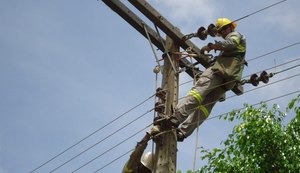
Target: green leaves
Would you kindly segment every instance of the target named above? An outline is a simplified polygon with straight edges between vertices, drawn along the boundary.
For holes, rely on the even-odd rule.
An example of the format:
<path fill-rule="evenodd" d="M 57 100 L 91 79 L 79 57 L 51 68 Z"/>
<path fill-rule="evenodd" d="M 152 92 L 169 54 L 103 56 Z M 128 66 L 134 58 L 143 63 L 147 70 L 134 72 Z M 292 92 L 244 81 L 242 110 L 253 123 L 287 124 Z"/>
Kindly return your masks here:
<path fill-rule="evenodd" d="M 207 165 L 198 170 L 198 173 L 215 172 L 287 172 L 300 172 L 300 110 L 299 106 L 300 98 L 300 94 L 298 97 L 292 100 L 288 105 L 285 112 L 281 112 L 279 105 L 275 105 L 270 109 L 263 102 L 258 109 L 252 106 L 246 105 L 244 110 L 234 111 L 222 117 L 225 120 L 230 121 L 239 120 L 241 123 L 235 126 L 226 140 L 222 142 L 224 145 L 224 149 L 213 149 L 212 151 L 206 150 L 202 148 L 201 153 L 202 153 L 201 160 L 208 159 L 208 165 Z M 294 117 L 286 127 L 283 125 L 283 121 L 287 114 Z"/>

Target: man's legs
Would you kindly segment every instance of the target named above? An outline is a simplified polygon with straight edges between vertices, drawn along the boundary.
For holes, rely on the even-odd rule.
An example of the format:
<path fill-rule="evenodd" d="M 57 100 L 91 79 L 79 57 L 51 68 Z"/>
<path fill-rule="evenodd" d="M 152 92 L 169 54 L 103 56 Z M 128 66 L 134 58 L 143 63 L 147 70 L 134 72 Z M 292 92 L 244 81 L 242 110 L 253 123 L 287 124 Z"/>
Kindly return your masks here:
<path fill-rule="evenodd" d="M 217 103 L 222 95 L 226 92 L 222 87 L 218 87 L 208 94 L 205 99 L 202 103 L 202 105 L 198 106 L 194 113 L 190 114 L 186 120 L 180 125 L 177 134 L 178 132 L 178 139 L 179 141 L 183 141 L 183 139 L 191 135 L 195 129 L 196 128 L 202 124 L 208 117 L 212 109 L 216 103 L 216 101 Z"/>
<path fill-rule="evenodd" d="M 175 111 L 173 115 L 170 117 L 170 121 L 173 126 L 178 127 L 180 123 L 184 122 L 186 119 L 196 111 L 206 98 L 210 92 L 215 91 L 220 89 L 219 85 L 222 85 L 223 81 L 223 79 L 212 71 L 209 67 L 200 77 L 193 88 L 192 88 L 187 96 L 175 107 Z"/>

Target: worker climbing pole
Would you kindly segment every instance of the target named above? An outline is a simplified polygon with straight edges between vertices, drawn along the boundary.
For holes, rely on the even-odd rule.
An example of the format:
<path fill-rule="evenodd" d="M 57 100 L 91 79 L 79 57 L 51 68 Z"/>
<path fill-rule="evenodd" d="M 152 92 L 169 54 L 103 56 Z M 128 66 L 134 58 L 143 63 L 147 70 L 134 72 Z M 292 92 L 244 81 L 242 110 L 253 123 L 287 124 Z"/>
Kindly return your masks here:
<path fill-rule="evenodd" d="M 283 0 L 233 21 L 226 18 L 221 18 L 217 20 L 216 24 L 211 24 L 206 28 L 201 26 L 197 32 L 185 35 L 180 32 L 176 27 L 169 22 L 145 0 L 127 0 L 168 36 L 166 40 L 161 38 L 156 27 L 156 32 L 119 0 L 101 0 L 130 24 L 146 38 L 148 39 L 154 53 L 153 44 L 164 53 L 163 59 L 164 65 L 159 64 L 161 60 L 155 55 L 157 66 L 162 72 L 163 77 L 162 88 L 157 90 L 157 95 L 160 99 L 155 105 L 155 110 L 159 115 L 154 122 L 154 126 L 158 126 L 160 132 L 154 139 L 156 142 L 156 159 L 155 172 L 160 173 L 176 173 L 176 165 L 177 141 L 182 141 L 192 133 L 196 127 L 200 125 L 209 115 L 216 102 L 223 98 L 226 91 L 231 90 L 239 96 L 243 93 L 242 85 L 248 83 L 257 86 L 260 80 L 267 84 L 269 78 L 274 75 L 263 72 L 260 76 L 254 75 L 248 80 L 241 80 L 243 69 L 246 63 L 245 59 L 246 49 L 246 40 L 243 35 L 235 31 L 237 25 L 237 21 L 241 20 L 285 1 Z M 182 102 L 177 105 L 178 95 L 178 73 L 184 71 L 194 78 L 195 74 L 199 77 L 194 86 Z M 202 40 L 206 40 L 207 36 L 215 37 L 216 36 L 222 37 L 225 41 L 217 41 L 214 43 L 210 43 L 200 49 L 188 39 L 196 37 Z M 179 46 L 187 52 L 186 55 L 194 58 L 197 63 L 193 63 L 182 57 L 180 57 Z M 215 58 L 208 54 L 210 50 L 220 51 L 220 54 Z M 203 73 L 194 66 L 200 64 L 206 68 Z"/>

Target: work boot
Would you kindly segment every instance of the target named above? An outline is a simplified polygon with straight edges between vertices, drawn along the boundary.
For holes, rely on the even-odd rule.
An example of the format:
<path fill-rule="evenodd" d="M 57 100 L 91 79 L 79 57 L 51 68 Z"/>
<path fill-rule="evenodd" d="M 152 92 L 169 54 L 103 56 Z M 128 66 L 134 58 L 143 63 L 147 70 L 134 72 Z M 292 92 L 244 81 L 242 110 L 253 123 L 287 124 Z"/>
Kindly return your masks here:
<path fill-rule="evenodd" d="M 154 123 L 152 124 L 156 125 L 160 125 L 163 124 L 168 128 L 166 129 L 177 128 L 179 126 L 180 122 L 175 117 L 171 116 L 172 117 L 166 117 L 168 118 L 162 117 L 157 117 L 154 119 Z"/>
<path fill-rule="evenodd" d="M 170 118 L 169 116 L 166 120 L 167 127 L 168 126 L 172 128 L 178 128 L 178 127 L 180 124 L 180 122 L 176 117 L 172 116 Z"/>
<path fill-rule="evenodd" d="M 179 142 L 183 142 L 183 141 L 186 137 L 185 136 L 180 130 L 176 130 L 177 140 Z"/>
<path fill-rule="evenodd" d="M 147 132 L 151 137 L 156 135 L 161 132 L 160 128 L 161 129 L 159 125 L 155 125 L 148 131 Z"/>

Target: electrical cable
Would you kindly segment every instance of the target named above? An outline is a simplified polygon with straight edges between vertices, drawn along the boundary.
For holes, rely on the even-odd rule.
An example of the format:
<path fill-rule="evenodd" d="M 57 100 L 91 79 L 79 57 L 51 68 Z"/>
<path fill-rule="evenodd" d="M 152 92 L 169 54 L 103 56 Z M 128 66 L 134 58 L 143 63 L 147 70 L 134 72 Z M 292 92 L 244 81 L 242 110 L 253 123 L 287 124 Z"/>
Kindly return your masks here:
<path fill-rule="evenodd" d="M 269 83 L 265 85 L 258 87 L 255 88 L 247 91 L 245 91 L 245 93 L 252 92 L 252 91 L 260 89 L 274 84 L 281 82 L 285 80 L 291 79 L 291 78 L 299 76 L 300 74 L 295 74 L 297 75 L 293 75 L 279 80 L 271 83 Z M 217 101 L 219 100 L 215 101 L 202 105 L 205 106 L 216 103 L 217 102 L 219 102 Z M 234 96 L 227 97 L 226 99 L 233 98 L 231 97 L 236 97 L 236 95 L 232 95 Z M 204 120 L 199 121 L 201 122 L 211 119 L 209 118 L 208 118 Z M 196 110 L 197 108 L 198 107 L 190 109 L 188 110 Z M 198 123 L 200 122 L 195 122 Z M 164 119 L 163 117 L 162 119 Z M 193 122 L 192 124 L 194 124 Z"/>
<path fill-rule="evenodd" d="M 246 93 L 249 92 L 265 87 L 272 85 L 276 83 L 283 82 L 281 81 L 287 80 L 300 75 L 300 73 L 295 75 L 276 81 L 272 83 L 267 84 L 263 86 L 259 87 L 256 88 L 248 91 L 246 91 Z M 208 118 L 205 120 L 201 120 L 200 122 L 201 122 L 216 118 L 217 117 L 219 116 L 215 116 L 215 117 Z M 95 158 L 91 160 L 93 161 L 102 156 L 103 154 L 103 153 L 101 154 Z M 262 102 L 267 102 L 273 100 L 272 98 L 271 100 L 264 101 Z M 220 114 L 223 115 L 230 113 L 231 112 L 228 112 L 224 114 Z M 153 124 L 152 122 L 151 124 L 146 127 L 147 128 Z M 213 103 L 209 103 L 205 105 L 211 104 Z M 232 97 L 229 97 L 225 99 L 231 98 Z M 199 122 L 195 122 L 195 123 L 199 123 Z M 109 149 L 109 151 L 111 150 L 113 149 Z M 83 165 L 85 166 L 88 164 Z M 138 134 L 140 132 L 139 130 Z M 136 132 L 135 136 L 137 134 Z M 132 137 L 131 135 L 130 139 Z M 274 97 L 277 98 L 279 97 Z M 257 105 L 256 103 L 255 105 Z M 119 143 L 118 145 L 120 145 Z M 113 148 L 115 148 L 114 146 Z M 90 163 L 89 161 L 88 163 Z"/>
<path fill-rule="evenodd" d="M 255 88 L 251 90 L 247 91 L 248 92 L 256 90 L 270 85 L 286 80 L 300 75 L 300 74 L 296 74 L 296 75 L 291 76 L 280 80 L 272 83 L 267 84 L 264 86 L 258 87 L 257 89 Z M 300 66 L 300 64 L 295 66 L 294 66 L 281 71 L 276 74 L 284 72 L 288 70 L 290 70 L 299 66 Z M 202 105 L 205 106 L 216 103 L 217 102 L 219 102 L 217 101 L 219 100 L 215 101 Z M 190 109 L 188 110 L 196 110 L 197 108 L 198 107 Z M 206 121 L 204 120 L 199 121 L 201 122 Z M 235 97 L 236 95 L 232 96 L 230 97 Z M 206 119 L 207 120 L 210 120 L 208 119 L 210 118 Z M 228 99 L 227 97 L 226 99 Z M 164 119 L 163 117 L 162 119 Z M 197 123 L 199 123 L 198 121 Z"/>
<path fill-rule="evenodd" d="M 265 103 L 275 100 L 285 97 L 290 95 L 295 94 L 300 92 L 300 90 L 296 90 L 298 91 L 294 91 L 280 96 L 274 97 L 270 99 L 260 102 L 250 105 L 248 106 L 256 106 L 262 103 L 262 102 Z M 98 172 L 104 168 L 110 165 L 114 162 L 130 152 L 131 151 L 133 150 L 131 150 L 129 151 L 117 158 L 112 161 L 99 169 L 94 172 Z M 232 112 L 232 111 L 228 112 L 225 113 L 221 114 L 220 114 L 216 116 L 211 117 L 205 120 L 202 121 L 206 121 L 216 118 L 226 115 Z M 160 133 L 154 136 L 157 137 L 163 134 L 168 133 L 174 130 L 172 129 L 173 130 L 168 130 Z M 243 108 L 236 109 L 234 110 L 239 111 L 244 109 L 247 107 L 241 107 Z M 194 122 L 197 123 L 199 122 Z"/>
<path fill-rule="evenodd" d="M 149 100 L 156 95 L 154 93 L 153 95 L 141 102 L 127 111 L 120 115 L 103 126 L 91 133 L 74 144 L 61 152 L 45 162 L 33 170 L 29 172 L 32 173 L 36 171 L 42 167 L 49 163 L 60 156 L 68 151 L 81 143 L 92 136 L 106 127 L 122 117 L 130 112 L 143 104 Z"/>
<path fill-rule="evenodd" d="M 110 122 L 104 126 L 95 131 L 86 137 L 76 143 L 65 150 L 58 154 L 41 165 L 35 169 L 30 172 L 34 172 L 50 162 L 66 152 L 72 148 L 76 146 L 80 143 L 88 138 L 101 130 L 118 119 L 124 115 L 128 113 L 127 111 L 125 114 L 123 114 Z M 271 7 L 279 4 L 285 1 L 286 1 L 288 0 L 283 0 L 279 2 L 278 2 L 264 8 L 249 14 L 245 16 L 233 21 L 234 22 L 236 22 L 243 19 L 255 14 L 259 12 L 267 9 Z M 299 44 L 299 43 L 300 42 L 296 43 Z M 158 63 L 159 65 L 159 62 Z"/>
<path fill-rule="evenodd" d="M 95 171 L 93 172 L 96 173 L 108 166 L 114 162 L 118 160 L 129 153 L 133 151 L 135 149 L 132 149 L 126 152 L 120 156 L 116 158 L 102 167 Z"/>
<path fill-rule="evenodd" d="M 117 130 L 101 140 L 92 145 L 86 149 L 82 151 L 81 152 L 70 159 L 66 161 L 62 164 L 50 171 L 50 173 L 54 172 L 55 171 L 68 163 L 81 155 L 94 147 L 98 145 L 105 140 L 112 136 L 118 132 L 131 124 L 154 110 L 154 108 L 150 110 L 149 110 L 135 119 L 123 126 Z"/>
<path fill-rule="evenodd" d="M 287 80 L 300 75 L 300 73 L 298 74 L 284 78 L 285 79 L 281 79 L 277 81 L 267 84 L 263 86 L 257 87 L 251 90 L 246 91 L 243 93 L 247 93 L 258 89 L 272 85 L 276 83 L 283 82 L 281 81 Z M 294 66 L 281 71 L 277 72 L 277 74 L 280 73 L 287 71 L 300 66 L 300 64 Z M 235 94 L 234 96 L 229 97 L 225 98 L 228 99 L 236 96 Z M 206 103 L 208 104 L 204 105 L 205 106 L 213 103 Z M 217 100 L 216 102 L 218 102 Z"/>
<path fill-rule="evenodd" d="M 196 133 L 196 138 L 195 145 L 194 156 L 193 160 L 194 158 L 193 165 L 193 171 L 195 171 L 196 162 L 197 154 L 198 143 L 199 137 L 199 123 L 197 124 Z M 194 78 L 193 79 L 193 84 L 194 86 L 197 80 L 196 79 L 196 74 L 194 68 L 192 68 Z M 191 62 L 193 65 L 193 61 L 191 57 L 190 60 L 191 58 Z M 198 119 L 197 122 L 199 122 L 199 117 L 196 118 Z"/>
<path fill-rule="evenodd" d="M 148 125 L 132 135 L 120 142 L 109 149 L 105 151 L 99 155 L 95 157 L 81 166 L 76 169 L 72 171 L 72 173 L 76 172 L 89 164 L 97 159 L 110 151 L 120 145 L 125 142 L 139 133 L 143 131 L 152 125 L 154 123 L 152 123 Z"/>
<path fill-rule="evenodd" d="M 158 87 L 158 74 L 159 72 L 154 70 L 153 71 L 155 74 L 155 85 L 154 89 L 156 89 L 153 91 L 157 91 Z M 155 145 L 154 141 L 152 141 L 151 150 L 152 153 L 154 153 Z M 154 112 L 153 116 L 153 120 L 156 118 L 157 114 L 157 112 L 156 111 L 152 111 Z M 155 104 L 156 103 L 158 99 L 157 100 L 157 96 L 155 96 L 154 99 L 154 106 Z M 154 166 L 154 170 L 153 170 L 155 173 L 156 166 Z"/>
<path fill-rule="evenodd" d="M 300 44 L 300 42 L 296 42 L 296 43 L 291 44 L 284 47 L 282 47 L 267 53 L 256 57 L 248 60 L 246 61 L 249 62 L 255 60 L 268 55 L 281 51 L 294 46 Z"/>
<path fill-rule="evenodd" d="M 165 51 L 166 51 L 166 45 L 164 43 L 159 31 L 157 25 L 154 25 L 157 33 L 161 42 L 162 45 Z M 176 74 L 177 72 L 175 66 L 168 52 L 166 54 L 169 60 L 169 62 L 170 62 L 173 69 Z"/>
<path fill-rule="evenodd" d="M 57 155 L 46 162 L 37 168 L 30 172 L 33 172 L 37 170 L 43 166 L 50 162 L 64 153 L 77 145 L 88 138 L 104 128 L 112 123 L 123 116 L 124 115 L 131 111 L 145 102 L 152 98 L 155 95 L 153 95 L 147 99 L 131 109 L 118 117 L 102 127 L 92 133 L 78 142 L 73 145 Z M 262 57 L 279 51 L 283 50 L 296 45 L 300 43 L 300 42 L 296 42 L 296 43 L 289 45 L 273 51 L 262 55 L 252 59 L 251 59 L 247 61 L 251 61 Z M 286 63 L 282 64 L 284 65 L 288 63 Z M 295 60 L 292 60 L 292 62 L 295 61 Z M 295 59 L 297 60 L 299 59 Z M 287 62 L 289 63 L 291 62 Z"/>
<path fill-rule="evenodd" d="M 276 67 L 278 67 L 294 62 L 300 60 L 300 58 L 296 58 L 296 59 L 291 60 L 287 62 L 277 65 Z M 233 81 L 230 81 L 223 83 L 219 85 L 217 85 L 211 88 L 212 89 L 214 89 L 225 85 L 235 81 L 236 80 L 231 80 Z M 257 73 L 261 73 L 263 71 L 267 71 L 274 68 L 275 67 L 272 67 L 261 71 L 255 72 Z M 241 78 L 244 79 L 251 76 L 251 74 L 249 75 L 247 75 L 245 76 Z M 186 97 L 188 96 L 185 96 L 178 99 L 181 100 Z M 299 66 L 300 65 L 295 65 L 297 66 L 291 67 L 291 69 Z M 273 74 L 279 74 L 277 73 L 279 72 L 275 73 Z"/>
<path fill-rule="evenodd" d="M 290 95 L 295 94 L 300 92 L 300 90 L 297 90 L 292 92 L 279 96 L 263 101 L 261 101 L 257 103 L 250 105 L 251 106 L 256 106 L 262 103 L 266 103 L 280 98 L 285 97 Z M 204 120 L 199 121 L 202 122 L 214 119 L 230 113 L 233 111 L 230 111 L 228 112 L 214 116 L 211 117 Z M 171 129 L 173 130 L 168 130 L 160 133 L 154 136 L 155 137 L 157 137 L 163 134 L 169 133 L 175 129 Z M 246 108 L 247 107 L 245 107 L 238 109 L 234 109 L 235 111 L 239 111 Z M 191 123 L 191 125 L 198 123 L 199 122 L 193 122 L 195 123 Z M 177 127 L 175 130 L 178 129 Z"/>
<path fill-rule="evenodd" d="M 243 93 L 247 93 L 252 91 L 257 90 L 261 88 L 263 88 L 277 83 L 290 79 L 296 77 L 300 75 L 300 73 L 295 75 L 294 75 L 281 79 L 274 82 L 272 82 L 262 86 L 256 87 L 252 89 L 246 91 Z M 226 98 L 227 99 L 234 97 L 237 97 L 237 95 L 233 95 Z"/>
<path fill-rule="evenodd" d="M 270 5 L 261 9 L 251 13 L 235 20 L 231 22 L 231 23 L 239 21 L 248 17 L 255 14 L 265 10 L 272 7 L 284 2 L 288 0 L 283 0 L 281 1 L 280 1 L 276 3 Z"/>
<path fill-rule="evenodd" d="M 160 69 L 161 69 L 161 65 L 160 64 L 159 59 L 155 51 L 154 50 L 154 46 L 153 48 L 152 42 L 147 29 L 145 24 L 144 26 L 143 24 L 144 30 L 145 32 L 149 43 L 152 51 L 156 60 L 157 63 Z"/>
<path fill-rule="evenodd" d="M 273 73 L 275 74 L 278 74 L 292 69 L 300 66 L 300 64 L 293 66 L 286 69 L 282 70 L 278 72 Z"/>
<path fill-rule="evenodd" d="M 281 51 L 294 46 L 300 44 L 300 42 L 298 42 L 282 47 L 269 52 L 253 58 L 246 61 L 248 62 L 259 59 L 260 58 L 264 57 L 271 54 Z M 181 86 L 187 84 L 193 81 L 194 80 L 191 80 L 184 82 L 178 85 Z"/>

